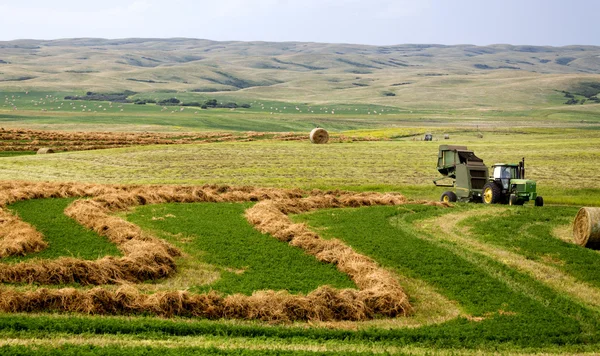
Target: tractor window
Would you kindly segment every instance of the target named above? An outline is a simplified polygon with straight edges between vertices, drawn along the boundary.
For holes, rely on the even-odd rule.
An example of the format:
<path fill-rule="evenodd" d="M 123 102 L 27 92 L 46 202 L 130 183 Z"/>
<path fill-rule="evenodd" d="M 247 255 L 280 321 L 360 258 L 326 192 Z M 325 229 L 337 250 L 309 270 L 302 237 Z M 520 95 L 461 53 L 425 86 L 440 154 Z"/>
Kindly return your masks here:
<path fill-rule="evenodd" d="M 493 177 L 496 179 L 512 179 L 517 178 L 517 171 L 516 167 L 508 166 L 497 166 L 495 167 L 494 168 Z"/>

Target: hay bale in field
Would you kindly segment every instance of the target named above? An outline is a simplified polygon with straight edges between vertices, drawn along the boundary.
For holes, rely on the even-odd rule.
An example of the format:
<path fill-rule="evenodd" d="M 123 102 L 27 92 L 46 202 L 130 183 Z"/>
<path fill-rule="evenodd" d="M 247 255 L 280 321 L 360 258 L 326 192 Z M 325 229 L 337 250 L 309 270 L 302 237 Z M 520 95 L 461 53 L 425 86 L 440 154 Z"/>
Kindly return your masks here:
<path fill-rule="evenodd" d="M 592 248 L 599 249 L 600 247 L 600 208 L 588 207 L 582 207 L 577 214 L 573 223 L 573 234 L 575 242 L 579 245 Z"/>
<path fill-rule="evenodd" d="M 328 142 L 329 138 L 328 132 L 325 129 L 321 128 L 314 128 L 310 133 L 310 141 L 315 144 L 324 144 Z"/>
<path fill-rule="evenodd" d="M 36 154 L 45 154 L 56 153 L 50 148 L 42 148 L 38 149 Z"/>

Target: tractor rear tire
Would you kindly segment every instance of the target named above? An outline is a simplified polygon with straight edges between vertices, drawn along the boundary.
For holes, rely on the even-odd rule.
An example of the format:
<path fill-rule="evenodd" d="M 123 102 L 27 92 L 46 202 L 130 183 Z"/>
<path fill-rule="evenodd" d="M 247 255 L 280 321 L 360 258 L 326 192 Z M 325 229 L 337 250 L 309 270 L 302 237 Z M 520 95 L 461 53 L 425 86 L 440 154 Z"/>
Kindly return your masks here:
<path fill-rule="evenodd" d="M 441 199 L 442 202 L 455 202 L 457 201 L 457 197 L 455 193 L 451 191 L 447 191 L 442 194 Z"/>
<path fill-rule="evenodd" d="M 499 203 L 503 201 L 502 191 L 499 185 L 494 182 L 488 182 L 483 186 L 482 193 L 482 200 L 484 204 L 494 204 Z"/>
<path fill-rule="evenodd" d="M 537 196 L 535 200 L 534 205 L 537 207 L 542 207 L 544 205 L 544 201 L 542 196 Z"/>

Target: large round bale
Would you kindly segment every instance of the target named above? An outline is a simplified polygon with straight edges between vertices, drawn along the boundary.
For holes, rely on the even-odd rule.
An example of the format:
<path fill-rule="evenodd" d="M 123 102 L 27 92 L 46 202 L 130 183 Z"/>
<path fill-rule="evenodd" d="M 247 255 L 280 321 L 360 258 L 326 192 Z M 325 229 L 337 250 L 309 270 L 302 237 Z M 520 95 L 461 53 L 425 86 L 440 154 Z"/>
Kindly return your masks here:
<path fill-rule="evenodd" d="M 325 129 L 321 128 L 314 128 L 310 133 L 310 141 L 315 144 L 324 144 L 328 142 L 329 138 L 328 132 Z"/>
<path fill-rule="evenodd" d="M 579 245 L 592 248 L 600 248 L 600 208 L 588 207 L 582 207 L 576 215 L 573 225 L 573 234 L 575 242 Z"/>
<path fill-rule="evenodd" d="M 36 154 L 46 154 L 55 153 L 53 152 L 55 151 L 50 148 L 42 148 L 38 149 L 38 150 Z"/>

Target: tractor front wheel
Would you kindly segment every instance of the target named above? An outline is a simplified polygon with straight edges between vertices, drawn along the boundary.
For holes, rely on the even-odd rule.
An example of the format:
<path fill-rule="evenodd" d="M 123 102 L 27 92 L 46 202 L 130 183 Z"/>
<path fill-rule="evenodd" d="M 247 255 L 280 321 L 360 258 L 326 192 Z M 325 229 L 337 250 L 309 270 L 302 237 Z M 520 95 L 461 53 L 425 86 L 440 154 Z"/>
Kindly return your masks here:
<path fill-rule="evenodd" d="M 494 182 L 488 182 L 483 186 L 482 193 L 482 200 L 484 204 L 493 204 L 498 203 L 502 201 L 502 191 L 500 187 Z"/>
<path fill-rule="evenodd" d="M 451 191 L 447 191 L 442 194 L 441 199 L 442 202 L 455 202 L 457 201 L 457 197 L 455 193 Z"/>
<path fill-rule="evenodd" d="M 509 198 L 509 205 L 511 206 L 515 205 L 519 205 L 518 203 L 518 199 L 516 195 L 515 194 L 511 194 Z"/>
<path fill-rule="evenodd" d="M 537 196 L 535 200 L 534 205 L 537 206 L 542 207 L 544 205 L 544 201 L 542 196 Z"/>

